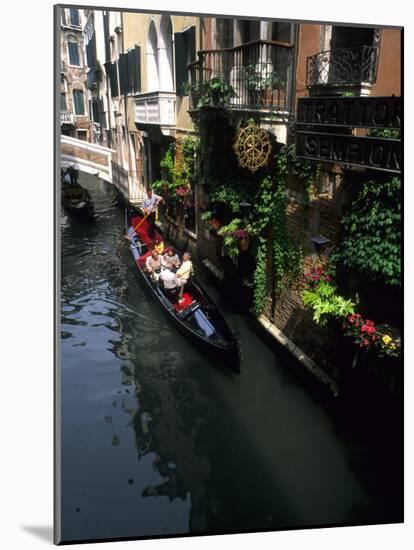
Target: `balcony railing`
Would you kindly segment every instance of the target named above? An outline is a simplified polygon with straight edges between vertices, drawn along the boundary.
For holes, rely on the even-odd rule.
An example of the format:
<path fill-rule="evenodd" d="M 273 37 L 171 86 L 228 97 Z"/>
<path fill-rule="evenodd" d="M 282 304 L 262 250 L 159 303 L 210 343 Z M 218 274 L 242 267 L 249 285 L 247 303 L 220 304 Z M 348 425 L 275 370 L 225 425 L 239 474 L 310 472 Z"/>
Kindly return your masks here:
<path fill-rule="evenodd" d="M 135 103 L 135 122 L 143 124 L 151 124 L 163 126 L 175 126 L 176 120 L 176 96 L 175 92 L 160 92 L 150 92 L 136 95 L 134 99 Z"/>
<path fill-rule="evenodd" d="M 378 57 L 378 48 L 373 46 L 360 46 L 362 47 L 342 48 L 329 51 L 323 51 L 307 58 L 307 83 L 308 87 L 334 85 L 340 85 L 359 86 L 362 84 L 368 84 L 372 85 L 376 80 Z"/>
<path fill-rule="evenodd" d="M 273 110 L 287 111 L 289 106 L 288 85 L 291 79 L 291 74 L 293 45 L 285 42 L 259 40 L 232 48 L 216 50 L 203 50 L 198 52 L 198 60 L 189 66 L 190 84 L 189 88 L 190 100 L 190 109 L 197 110 L 205 106 L 226 108 L 234 110 Z"/>
<path fill-rule="evenodd" d="M 74 116 L 72 112 L 65 111 L 61 111 L 60 117 L 61 121 L 61 124 L 74 124 Z"/>

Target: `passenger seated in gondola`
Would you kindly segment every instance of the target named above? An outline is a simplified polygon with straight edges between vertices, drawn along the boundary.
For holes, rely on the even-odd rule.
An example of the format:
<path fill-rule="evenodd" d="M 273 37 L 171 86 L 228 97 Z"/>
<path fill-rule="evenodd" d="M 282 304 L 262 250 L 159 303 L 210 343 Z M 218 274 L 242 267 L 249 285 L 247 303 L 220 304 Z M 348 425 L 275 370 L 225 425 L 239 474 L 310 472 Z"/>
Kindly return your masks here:
<path fill-rule="evenodd" d="M 158 254 L 156 250 L 152 250 L 151 254 L 146 260 L 146 268 L 151 277 L 154 281 L 157 281 L 161 270 L 161 258 Z"/>
<path fill-rule="evenodd" d="M 163 256 L 162 261 L 162 265 L 166 267 L 175 272 L 179 267 L 180 265 L 180 259 L 178 255 L 173 248 L 174 247 L 169 247 L 167 251 Z"/>
<path fill-rule="evenodd" d="M 158 238 L 155 241 L 154 250 L 159 254 L 163 254 L 164 250 L 164 244 L 162 240 Z"/>
<path fill-rule="evenodd" d="M 183 261 L 180 267 L 176 273 L 177 278 L 180 282 L 179 303 L 181 303 L 184 301 L 183 296 L 184 287 L 190 276 L 193 272 L 193 266 L 191 260 L 191 256 L 189 252 L 185 252 L 183 255 Z"/>
<path fill-rule="evenodd" d="M 174 272 L 168 267 L 165 267 L 161 272 L 159 276 L 159 280 L 161 280 L 167 293 L 172 293 L 173 291 L 181 286 L 181 283 Z"/>

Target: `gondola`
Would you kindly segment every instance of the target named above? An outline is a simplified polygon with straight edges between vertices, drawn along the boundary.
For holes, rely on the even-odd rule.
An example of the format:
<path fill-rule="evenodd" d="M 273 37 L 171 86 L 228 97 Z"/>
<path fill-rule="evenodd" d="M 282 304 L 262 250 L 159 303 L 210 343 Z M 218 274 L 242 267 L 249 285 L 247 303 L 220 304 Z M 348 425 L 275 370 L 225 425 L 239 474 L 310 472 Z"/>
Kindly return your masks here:
<path fill-rule="evenodd" d="M 92 219 L 94 216 L 94 209 L 91 197 L 88 191 L 76 182 L 71 183 L 62 183 L 61 196 L 62 204 L 68 213 L 84 219 Z"/>
<path fill-rule="evenodd" d="M 145 266 L 146 259 L 151 252 L 153 241 L 148 235 L 149 223 L 140 215 L 134 214 L 130 217 L 126 211 L 126 235 L 130 243 L 130 248 L 135 265 L 137 276 L 144 286 L 155 299 L 169 319 L 181 332 L 188 339 L 217 359 L 220 364 L 231 369 L 236 373 L 240 373 L 240 359 L 239 342 L 217 306 L 202 287 L 195 277 L 191 276 L 185 286 L 183 295 L 184 301 L 179 303 L 177 293 L 165 290 L 161 281 L 154 282 L 146 271 Z M 161 235 L 155 231 L 154 239 L 162 239 Z M 163 240 L 166 251 L 169 245 Z M 142 221 L 140 228 L 136 226 Z"/>

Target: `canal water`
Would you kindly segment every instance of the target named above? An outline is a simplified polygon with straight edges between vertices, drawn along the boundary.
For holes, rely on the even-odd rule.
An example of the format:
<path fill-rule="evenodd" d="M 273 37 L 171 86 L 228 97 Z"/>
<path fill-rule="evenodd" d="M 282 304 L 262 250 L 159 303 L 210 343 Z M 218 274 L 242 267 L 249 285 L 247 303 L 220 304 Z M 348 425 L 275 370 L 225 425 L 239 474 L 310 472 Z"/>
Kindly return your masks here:
<path fill-rule="evenodd" d="M 61 231 L 62 518 L 62 536 L 65 541 L 92 539 L 287 528 L 354 523 L 397 521 L 401 518 L 401 475 L 398 461 L 390 459 L 389 445 L 393 445 L 381 427 L 372 438 L 370 429 L 361 429 L 361 417 L 357 420 L 339 407 L 285 351 L 271 345 L 246 315 L 212 290 L 228 320 L 239 332 L 244 359 L 240 377 L 222 369 L 179 334 L 137 282 L 128 245 L 122 235 L 124 216 L 113 187 L 91 176 L 82 175 L 80 182 L 88 188 L 95 204 L 96 220 L 89 224 L 70 218 L 62 209 Z"/>

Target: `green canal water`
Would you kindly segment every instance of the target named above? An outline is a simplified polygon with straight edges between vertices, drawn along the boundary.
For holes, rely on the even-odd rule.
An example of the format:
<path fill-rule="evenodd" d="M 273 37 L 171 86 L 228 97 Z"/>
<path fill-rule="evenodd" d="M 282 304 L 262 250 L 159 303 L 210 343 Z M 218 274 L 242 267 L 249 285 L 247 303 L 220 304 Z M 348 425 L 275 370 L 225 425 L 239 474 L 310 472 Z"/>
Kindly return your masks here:
<path fill-rule="evenodd" d="M 399 438 L 389 440 L 393 425 L 372 429 L 342 407 L 322 390 L 285 351 L 273 346 L 246 315 L 211 288 L 230 324 L 238 327 L 244 359 L 240 377 L 224 370 L 182 337 L 140 287 L 126 241 L 122 237 L 124 215 L 112 186 L 84 174 L 79 181 L 88 188 L 95 204 L 96 220 L 91 225 L 71 218 L 62 210 L 61 227 L 61 262 L 62 536 L 65 541 L 285 528 L 401 520 L 401 473 L 399 469 Z"/>

